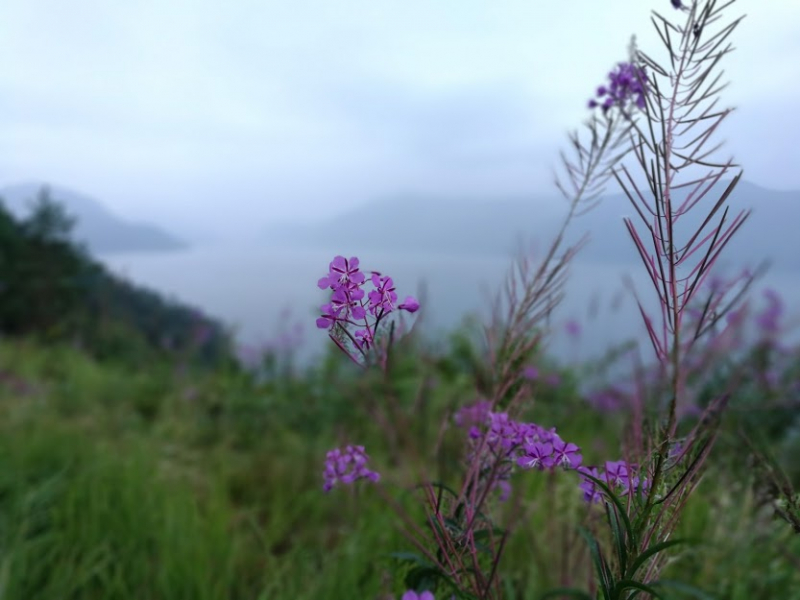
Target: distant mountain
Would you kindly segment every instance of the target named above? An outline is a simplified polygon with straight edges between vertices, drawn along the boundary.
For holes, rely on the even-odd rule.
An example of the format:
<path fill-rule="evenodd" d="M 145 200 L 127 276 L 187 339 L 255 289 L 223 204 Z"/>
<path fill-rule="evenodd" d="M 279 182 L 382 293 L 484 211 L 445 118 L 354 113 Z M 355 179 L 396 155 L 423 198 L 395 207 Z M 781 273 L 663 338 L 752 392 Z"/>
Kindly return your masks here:
<path fill-rule="evenodd" d="M 68 214 L 76 218 L 76 223 L 73 235 L 74 240 L 85 243 L 91 254 L 105 254 L 132 251 L 166 251 L 186 248 L 186 243 L 155 225 L 128 222 L 118 217 L 105 208 L 100 202 L 82 194 L 61 187 L 49 186 L 51 199 L 63 205 Z M 43 184 L 27 183 L 0 188 L 0 198 L 14 215 L 20 217 L 28 214 L 30 205 L 42 189 Z"/>
<path fill-rule="evenodd" d="M 410 251 L 467 254 L 509 254 L 517 248 L 521 234 L 550 231 L 559 221 L 558 210 L 566 206 L 565 200 L 554 197 L 540 201 L 529 198 L 506 198 L 497 200 L 409 197 L 398 197 L 370 203 L 330 219 L 311 223 L 287 222 L 273 225 L 266 230 L 264 238 L 270 245 L 302 247 L 340 247 L 344 245 L 383 251 Z"/>
<path fill-rule="evenodd" d="M 407 250 L 452 254 L 507 255 L 516 250 L 520 239 L 540 245 L 550 243 L 566 211 L 566 201 L 554 195 L 550 197 L 458 200 L 435 198 L 399 198 L 371 203 L 331 219 L 309 224 L 285 223 L 268 228 L 265 238 L 269 244 L 282 246 L 340 248 L 344 246 L 383 251 Z M 740 209 L 752 208 L 752 215 L 733 239 L 723 255 L 725 262 L 736 265 L 754 265 L 769 258 L 777 269 L 800 270 L 800 237 L 795 230 L 800 220 L 800 191 L 774 191 L 741 180 L 730 197 L 729 223 Z M 622 192 L 603 197 L 597 206 L 573 222 L 567 238 L 574 240 L 587 231 L 590 235 L 590 244 L 578 258 L 583 262 L 629 264 L 640 259 L 623 223 L 623 216 L 631 216 L 639 227 L 640 219 L 627 197 Z M 729 181 L 720 183 L 688 214 L 678 222 L 683 232 L 690 226 L 698 226 Z M 687 192 L 676 192 L 677 201 L 682 201 Z"/>

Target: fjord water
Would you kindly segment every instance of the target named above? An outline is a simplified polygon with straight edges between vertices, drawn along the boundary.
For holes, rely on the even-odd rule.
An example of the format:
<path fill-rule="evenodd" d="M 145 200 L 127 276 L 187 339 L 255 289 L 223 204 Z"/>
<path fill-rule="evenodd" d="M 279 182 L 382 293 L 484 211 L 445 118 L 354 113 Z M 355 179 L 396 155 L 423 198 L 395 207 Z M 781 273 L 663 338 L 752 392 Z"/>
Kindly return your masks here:
<path fill-rule="evenodd" d="M 298 357 L 306 361 L 323 349 L 328 337 L 314 326 L 319 306 L 327 301 L 326 295 L 315 283 L 326 273 L 329 261 L 342 250 L 320 248 L 282 251 L 273 247 L 224 245 L 202 247 L 166 253 L 123 253 L 100 257 L 113 272 L 197 308 L 233 327 L 238 340 L 249 345 L 268 343 L 298 323 L 303 327 Z M 646 341 L 646 334 L 632 294 L 623 283 L 623 277 L 629 274 L 648 309 L 655 308 L 653 289 L 640 264 L 625 265 L 590 262 L 592 253 L 586 253 L 571 265 L 564 301 L 553 314 L 549 351 L 566 364 L 601 355 L 609 347 L 634 338 Z M 360 257 L 362 271 L 376 270 L 393 277 L 401 301 L 407 295 L 416 295 L 423 304 L 424 329 L 430 337 L 455 328 L 468 313 L 485 314 L 512 265 L 512 259 L 498 255 L 480 256 L 424 252 L 388 253 L 360 252 L 351 245 L 349 255 Z M 761 291 L 769 286 L 779 292 L 785 303 L 790 323 L 796 321 L 800 297 L 800 274 L 774 271 L 761 278 L 751 294 L 756 308 L 761 304 Z M 576 320 L 582 328 L 579 336 L 569 335 L 564 325 L 570 320 Z"/>

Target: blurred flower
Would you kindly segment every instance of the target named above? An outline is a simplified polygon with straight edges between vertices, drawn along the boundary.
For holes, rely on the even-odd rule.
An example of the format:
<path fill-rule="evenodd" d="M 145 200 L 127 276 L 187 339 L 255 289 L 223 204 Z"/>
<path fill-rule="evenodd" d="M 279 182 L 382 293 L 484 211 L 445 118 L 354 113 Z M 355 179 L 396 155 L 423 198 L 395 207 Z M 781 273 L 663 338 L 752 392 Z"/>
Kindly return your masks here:
<path fill-rule="evenodd" d="M 523 377 L 530 380 L 537 380 L 539 373 L 537 368 L 533 366 L 528 366 L 523 369 Z"/>
<path fill-rule="evenodd" d="M 458 427 L 468 427 L 474 425 L 485 423 L 491 409 L 491 402 L 485 400 L 481 400 L 471 405 L 460 408 L 454 416 L 454 421 Z"/>
<path fill-rule="evenodd" d="M 597 89 L 596 96 L 605 99 L 600 103 L 593 99 L 588 102 L 589 109 L 600 106 L 605 113 L 615 105 L 625 109 L 632 98 L 639 109 L 645 108 L 646 74 L 643 67 L 636 67 L 633 63 L 620 62 L 616 70 L 609 72 L 610 86 L 601 86 Z"/>
<path fill-rule="evenodd" d="M 404 310 L 410 313 L 416 312 L 420 307 L 419 302 L 415 298 L 411 296 L 407 296 L 403 303 L 398 306 L 399 309 Z"/>
<path fill-rule="evenodd" d="M 366 464 L 369 459 L 362 446 L 348 445 L 344 450 L 336 449 L 329 451 L 326 456 L 324 473 L 323 474 L 325 481 L 323 488 L 325 492 L 330 491 L 336 483 L 350 484 L 359 479 L 368 479 L 374 482 L 379 481 L 380 475 L 376 472 L 367 469 Z"/>
<path fill-rule="evenodd" d="M 772 336 L 778 334 L 780 330 L 780 320 L 784 311 L 783 302 L 775 290 L 769 289 L 764 292 L 768 305 L 765 309 L 756 316 L 755 320 L 762 333 L 768 336 Z"/>
<path fill-rule="evenodd" d="M 553 374 L 548 375 L 545 380 L 547 384 L 553 387 L 557 386 L 561 383 L 561 379 L 560 375 L 556 373 L 551 373 Z"/>
<path fill-rule="evenodd" d="M 584 493 L 584 501 L 591 504 L 594 503 L 598 503 L 602 500 L 602 496 L 595 482 L 590 479 L 583 477 L 579 487 Z M 587 474 L 597 479 L 601 479 L 598 468 L 594 467 L 584 467 L 582 466 L 577 469 L 579 473 Z"/>
<path fill-rule="evenodd" d="M 429 591 L 424 591 L 418 594 L 415 590 L 408 590 L 402 596 L 401 600 L 435 600 L 433 593 Z"/>
<path fill-rule="evenodd" d="M 581 332 L 581 327 L 579 323 L 573 319 L 567 321 L 565 328 L 566 332 L 570 337 L 576 338 L 580 336 Z"/>

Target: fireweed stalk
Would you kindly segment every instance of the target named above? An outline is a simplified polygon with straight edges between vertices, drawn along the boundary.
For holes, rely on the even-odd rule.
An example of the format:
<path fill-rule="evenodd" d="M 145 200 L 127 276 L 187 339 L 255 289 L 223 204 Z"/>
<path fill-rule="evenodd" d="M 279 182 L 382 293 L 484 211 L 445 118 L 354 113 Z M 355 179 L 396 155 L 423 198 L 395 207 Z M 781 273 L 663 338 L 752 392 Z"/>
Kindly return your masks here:
<path fill-rule="evenodd" d="M 726 391 L 710 401 L 692 430 L 679 441 L 677 436 L 681 411 L 692 404 L 687 384 L 700 341 L 733 306 L 738 297 L 729 298 L 730 289 L 712 290 L 699 312 L 690 313 L 724 248 L 749 215 L 749 210 L 730 217 L 726 201 L 742 175 L 739 171 L 717 200 L 703 202 L 708 192 L 734 166 L 731 160 L 720 164 L 709 158 L 720 146 L 706 150 L 705 145 L 731 109 L 716 109 L 721 74 L 713 75 L 715 68 L 732 47 L 722 45 L 742 18 L 717 28 L 723 8 L 714 0 L 672 5 L 683 10 L 685 21 L 677 26 L 656 12 L 653 21 L 668 53 L 668 70 L 638 50 L 636 62 L 643 67 L 636 76 L 647 91 L 643 108 L 647 116 L 645 129 L 635 123 L 631 138 L 634 154 L 648 184 L 650 198 L 642 192 L 626 166 L 612 171 L 635 210 L 641 225 L 628 218 L 623 221 L 656 291 L 661 311 L 658 320 L 647 313 L 637 295 L 637 302 L 651 341 L 667 397 L 663 403 L 656 397 L 656 404 L 638 412 L 639 419 L 633 425 L 642 446 L 627 449 L 644 463 L 649 487 L 644 494 L 629 494 L 625 500 L 607 494 L 606 509 L 614 546 L 611 560 L 592 534 L 586 532 L 604 598 L 617 598 L 634 589 L 656 596 L 658 577 L 668 556 L 662 551 L 680 542 L 671 538 L 686 502 L 697 484 L 716 437 L 719 420 L 737 383 L 732 378 Z M 708 206 L 693 225 L 690 215 Z M 601 483 L 587 473 L 590 482 Z M 688 192 L 682 199 L 678 191 Z"/>
<path fill-rule="evenodd" d="M 404 580 L 410 592 L 444 589 L 463 598 L 502 598 L 499 568 L 506 542 L 517 523 L 514 509 L 502 528 L 495 524 L 500 499 L 519 501 L 509 482 L 518 470 L 578 472 L 576 489 L 590 505 L 602 505 L 608 530 L 605 536 L 581 527 L 597 574 L 588 593 L 573 587 L 551 591 L 553 595 L 614 600 L 644 593 L 656 598 L 666 583 L 657 581 L 669 548 L 679 542 L 670 538 L 713 444 L 719 417 L 729 398 L 726 393 L 709 404 L 695 428 L 678 441 L 678 408 L 686 403 L 686 358 L 697 342 L 725 312 L 719 296 L 710 299 L 693 324 L 694 333 L 687 336 L 684 317 L 726 244 L 746 219 L 744 212 L 729 220 L 725 203 L 740 174 L 707 212 L 701 224 L 683 237 L 684 218 L 733 165 L 711 163 L 703 146 L 729 110 L 713 112 L 719 76 L 703 86 L 730 46 L 718 49 L 740 20 L 713 31 L 723 8 L 712 1 L 671 4 L 685 20 L 678 26 L 656 12 L 653 20 L 669 54 L 669 71 L 631 44 L 629 61 L 618 64 L 588 106 L 595 112 L 587 124 L 591 142 L 585 147 L 576 133 L 569 137 L 577 158 L 562 157 L 566 178 L 556 178 L 556 185 L 569 201 L 569 211 L 547 252 L 537 265 L 523 256 L 515 265 L 484 329 L 488 377 L 480 388 L 481 402 L 457 414 L 456 423 L 467 429 L 464 479 L 456 488 L 425 478 L 420 487 L 427 515 L 425 526 L 419 526 L 385 490 L 376 473 L 367 469 L 364 449 L 356 445 L 328 454 L 325 486 L 370 479 L 403 522 L 402 529 L 419 554 L 406 558 L 413 566 Z M 668 402 L 638 412 L 640 419 L 633 424 L 639 444 L 628 445 L 621 460 L 604 462 L 601 466 L 583 465 L 581 449 L 542 426 L 513 418 L 524 402 L 531 400 L 532 387 L 524 376 L 538 352 L 551 311 L 561 301 L 568 265 L 585 241 L 564 247 L 565 232 L 574 218 L 593 208 L 611 176 L 622 186 L 645 227 L 644 237 L 629 218 L 624 221 L 661 301 L 661 322 L 656 324 L 639 304 L 662 375 L 668 382 Z M 368 365 L 368 350 L 378 348 L 377 363 L 385 368 L 393 331 L 377 345 L 377 331 L 385 316 L 396 308 L 414 312 L 420 305 L 411 297 L 398 306 L 392 281 L 375 272 L 370 279 L 374 289 L 367 297 L 357 260 L 337 257 L 318 287 L 332 290 L 331 303 L 324 305 L 317 323 L 356 364 Z M 648 202 L 625 167 L 615 167 L 632 149 L 647 178 L 654 201 Z M 673 191 L 692 187 L 683 201 Z M 706 130 L 695 136 L 694 127 L 710 121 Z M 678 137 L 692 135 L 690 143 L 679 147 Z M 685 173 L 690 168 L 709 170 L 703 175 Z M 645 127 L 640 127 L 636 116 L 644 114 Z M 677 183 L 679 173 L 688 180 Z"/>

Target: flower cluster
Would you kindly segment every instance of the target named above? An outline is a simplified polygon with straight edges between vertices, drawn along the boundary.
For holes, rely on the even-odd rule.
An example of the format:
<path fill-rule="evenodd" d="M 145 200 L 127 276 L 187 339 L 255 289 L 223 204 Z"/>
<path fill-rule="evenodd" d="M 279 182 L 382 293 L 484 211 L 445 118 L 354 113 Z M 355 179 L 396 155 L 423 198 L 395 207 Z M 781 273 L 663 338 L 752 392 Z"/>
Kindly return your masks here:
<path fill-rule="evenodd" d="M 576 469 L 581 464 L 582 458 L 579 447 L 573 443 L 566 442 L 556 433 L 555 428 L 546 429 L 534 423 L 519 422 L 512 419 L 504 412 L 493 412 L 488 401 L 483 400 L 459 410 L 454 419 L 459 427 L 468 428 L 470 450 L 467 456 L 468 461 L 478 460 L 484 472 L 494 469 L 496 480 L 491 484 L 502 489 L 501 500 L 506 498 L 510 489 L 508 482 L 514 465 L 524 469 L 553 470 L 559 467 L 566 469 Z"/>
<path fill-rule="evenodd" d="M 344 484 L 350 484 L 359 479 L 368 479 L 374 482 L 379 481 L 380 475 L 376 472 L 369 470 L 366 466 L 369 458 L 365 451 L 363 446 L 348 445 L 344 450 L 336 449 L 329 451 L 326 456 L 325 465 L 323 476 L 325 481 L 323 488 L 324 492 L 329 492 L 338 481 Z"/>
<path fill-rule="evenodd" d="M 482 423 L 472 425 L 469 430 L 469 437 L 475 449 L 483 442 L 484 447 L 495 457 L 512 459 L 519 466 L 525 469 L 536 468 L 540 470 L 559 468 L 574 469 L 580 465 L 582 458 L 578 446 L 570 442 L 566 442 L 556 433 L 555 428 L 546 429 L 534 423 L 526 423 L 513 420 L 505 412 L 493 412 L 487 409 L 488 403 L 484 401 L 472 406 L 463 408 L 456 417 L 456 423 L 464 427 L 467 421 L 466 414 L 474 419 L 482 419 Z"/>
<path fill-rule="evenodd" d="M 649 481 L 645 478 L 639 478 L 637 466 L 624 461 L 606 461 L 604 470 L 597 467 L 586 467 L 582 466 L 577 469 L 580 473 L 588 475 L 604 482 L 611 488 L 623 496 L 640 491 L 646 492 L 649 488 Z M 602 499 L 602 489 L 597 486 L 596 482 L 586 477 L 582 477 L 580 487 L 584 494 L 584 500 L 588 503 L 599 503 Z"/>
<path fill-rule="evenodd" d="M 359 350 L 365 351 L 373 345 L 378 324 L 382 319 L 395 310 L 404 310 L 410 313 L 416 312 L 420 305 L 414 297 L 408 295 L 402 303 L 398 303 L 398 298 L 392 278 L 373 271 L 369 279 L 365 275 L 359 268 L 359 260 L 355 256 L 348 259 L 337 255 L 329 265 L 329 272 L 318 281 L 318 288 L 331 290 L 330 302 L 321 306 L 321 315 L 316 321 L 317 328 L 333 331 L 338 324 Z M 352 334 L 346 329 L 347 325 L 361 327 Z M 374 289 L 366 293 L 363 287 L 370 281 Z M 373 319 L 371 323 L 369 317 Z"/>
<path fill-rule="evenodd" d="M 644 68 L 638 67 L 631 63 L 620 62 L 616 70 L 609 72 L 610 86 L 599 86 L 595 94 L 599 98 L 605 98 L 601 103 L 592 98 L 588 104 L 589 108 L 595 108 L 600 106 L 605 113 L 615 105 L 623 108 L 627 107 L 629 100 L 635 96 L 635 103 L 638 108 L 643 109 L 645 105 L 646 81 L 646 74 Z"/>
<path fill-rule="evenodd" d="M 779 295 L 773 289 L 766 289 L 763 294 L 767 301 L 767 306 L 759 313 L 755 317 L 756 323 L 763 337 L 774 337 L 781 331 L 781 318 L 784 312 L 784 305 Z"/>

